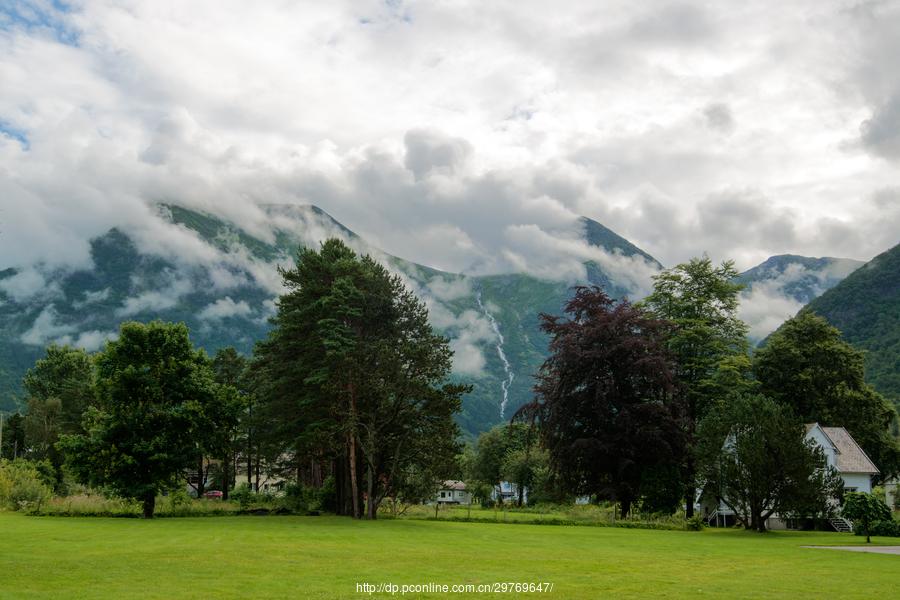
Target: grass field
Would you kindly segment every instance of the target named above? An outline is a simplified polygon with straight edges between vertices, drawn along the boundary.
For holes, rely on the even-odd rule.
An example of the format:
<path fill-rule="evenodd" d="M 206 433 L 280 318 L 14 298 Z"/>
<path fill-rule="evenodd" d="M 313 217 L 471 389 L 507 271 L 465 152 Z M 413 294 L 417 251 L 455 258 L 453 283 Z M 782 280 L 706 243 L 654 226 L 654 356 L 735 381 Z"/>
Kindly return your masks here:
<path fill-rule="evenodd" d="M 362 598 L 355 585 L 361 582 L 407 584 L 434 582 L 448 584 L 507 582 L 553 582 L 551 594 L 529 594 L 565 598 L 851 598 L 896 597 L 900 580 L 900 556 L 807 549 L 801 545 L 858 544 L 865 540 L 848 534 L 773 532 L 763 535 L 734 530 L 708 530 L 701 532 L 661 531 L 591 527 L 391 520 L 360 522 L 334 517 L 230 517 L 174 518 L 149 521 L 134 519 L 39 517 L 0 512 L 0 598 Z M 482 594 L 474 597 L 516 597 L 512 594 Z M 436 594 L 427 597 L 467 597 L 463 594 Z M 872 540 L 886 544 L 897 541 L 883 538 Z"/>

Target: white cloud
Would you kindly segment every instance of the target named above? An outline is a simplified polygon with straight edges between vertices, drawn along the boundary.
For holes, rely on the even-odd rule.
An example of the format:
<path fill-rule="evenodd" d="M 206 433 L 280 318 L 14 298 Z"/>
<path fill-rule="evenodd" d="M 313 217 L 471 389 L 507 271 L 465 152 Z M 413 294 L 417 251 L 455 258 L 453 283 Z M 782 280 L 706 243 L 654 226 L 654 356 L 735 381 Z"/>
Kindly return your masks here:
<path fill-rule="evenodd" d="M 253 311 L 246 301 L 235 302 L 231 297 L 227 296 L 203 308 L 198 315 L 201 320 L 219 320 L 230 317 L 248 317 Z"/>
<path fill-rule="evenodd" d="M 23 343 L 38 346 L 43 346 L 50 340 L 64 336 L 75 331 L 76 327 L 57 323 L 57 313 L 53 305 L 49 305 L 38 315 L 30 328 L 22 334 L 20 338 Z"/>
<path fill-rule="evenodd" d="M 121 317 L 129 317 L 146 311 L 157 312 L 174 307 L 178 302 L 180 298 L 192 291 L 193 286 L 190 280 L 183 278 L 176 278 L 170 282 L 167 287 L 143 292 L 135 296 L 126 299 L 121 307 L 116 310 L 116 316 Z"/>
<path fill-rule="evenodd" d="M 571 251 L 571 239 L 559 233 L 580 214 L 599 220 L 669 265 L 707 251 L 715 259 L 734 257 L 745 268 L 773 254 L 844 255 L 865 260 L 896 243 L 900 211 L 881 211 L 871 198 L 896 183 L 898 173 L 896 113 L 900 74 L 885 57 L 897 56 L 897 3 L 848 4 L 842 0 L 765 1 L 735 5 L 700 3 L 571 2 L 563 8 L 533 1 L 484 3 L 367 2 L 273 3 L 82 0 L 61 12 L 42 2 L 49 26 L 31 27 L 6 19 L 0 27 L 0 123 L 9 133 L 0 136 L 0 266 L 90 267 L 89 239 L 117 225 L 134 237 L 142 250 L 207 265 L 220 261 L 220 253 L 182 228 L 168 226 L 156 217 L 156 202 L 174 202 L 221 215 L 263 238 L 275 222 L 258 203 L 317 203 L 384 251 L 447 270 L 487 273 L 523 268 L 542 275 L 556 274 L 526 242 L 531 231 L 543 247 Z M 270 266 L 236 256 L 249 274 L 276 292 Z M 218 270 L 214 284 L 225 290 L 241 282 Z M 569 256 L 558 275 L 569 278 L 579 270 Z M 641 289 L 644 274 L 629 283 Z"/>
<path fill-rule="evenodd" d="M 37 269 L 32 267 L 21 270 L 11 277 L 0 280 L 0 288 L 12 299 L 18 303 L 26 302 L 36 296 L 47 297 L 53 297 L 59 293 L 58 285 L 47 280 L 47 277 Z"/>
<path fill-rule="evenodd" d="M 92 330 L 80 332 L 76 336 L 70 335 L 65 335 L 52 341 L 57 344 L 62 345 L 66 345 L 77 348 L 81 348 L 89 352 L 99 351 L 107 341 L 116 340 L 118 337 L 118 333 L 113 331 L 107 331 Z"/>
<path fill-rule="evenodd" d="M 785 294 L 780 286 L 773 283 L 767 282 L 763 284 L 756 284 L 748 291 L 742 292 L 738 315 L 748 326 L 750 339 L 757 340 L 762 340 L 781 325 L 786 320 L 794 316 L 802 308 L 803 303 L 793 299 Z"/>

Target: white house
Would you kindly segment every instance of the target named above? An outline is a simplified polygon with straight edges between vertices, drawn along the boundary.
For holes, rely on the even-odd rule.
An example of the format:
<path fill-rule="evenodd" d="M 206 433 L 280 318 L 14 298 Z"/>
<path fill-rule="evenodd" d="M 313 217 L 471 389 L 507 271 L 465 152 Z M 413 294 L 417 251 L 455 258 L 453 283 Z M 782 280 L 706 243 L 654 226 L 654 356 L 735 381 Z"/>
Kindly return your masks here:
<path fill-rule="evenodd" d="M 857 443 L 846 429 L 842 427 L 824 427 L 817 423 L 806 424 L 807 439 L 812 439 L 825 453 L 829 466 L 834 466 L 838 471 L 843 479 L 845 492 L 859 492 L 872 493 L 872 478 L 880 472 L 864 451 Z"/>
<path fill-rule="evenodd" d="M 827 465 L 835 467 L 844 481 L 844 492 L 863 492 L 870 493 L 872 489 L 872 478 L 879 473 L 878 469 L 844 427 L 824 427 L 817 423 L 806 424 L 806 439 L 811 440 L 823 450 Z M 723 502 L 716 504 L 715 499 L 710 500 L 709 496 L 700 496 L 705 501 L 702 506 L 710 524 L 715 519 L 715 524 L 730 525 L 735 523 L 734 512 Z M 778 515 L 774 515 L 767 521 L 767 527 L 771 529 L 785 528 L 786 524 Z M 836 518 L 832 524 L 840 530 L 849 530 L 849 523 Z"/>
<path fill-rule="evenodd" d="M 472 494 L 466 490 L 466 485 L 463 481 L 449 480 L 443 482 L 441 487 L 437 493 L 436 500 L 437 504 L 470 504 L 472 501 Z"/>

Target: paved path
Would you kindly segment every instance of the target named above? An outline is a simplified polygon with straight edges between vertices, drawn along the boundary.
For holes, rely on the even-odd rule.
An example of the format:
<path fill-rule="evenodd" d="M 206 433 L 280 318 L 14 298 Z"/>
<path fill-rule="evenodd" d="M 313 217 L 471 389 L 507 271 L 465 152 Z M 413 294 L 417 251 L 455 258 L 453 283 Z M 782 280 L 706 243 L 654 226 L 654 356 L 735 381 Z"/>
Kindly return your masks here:
<path fill-rule="evenodd" d="M 861 545 L 856 546 L 802 546 L 805 548 L 814 548 L 836 550 L 842 550 L 858 552 L 863 552 L 900 555 L 900 546 L 873 546 L 869 545 L 865 546 Z"/>

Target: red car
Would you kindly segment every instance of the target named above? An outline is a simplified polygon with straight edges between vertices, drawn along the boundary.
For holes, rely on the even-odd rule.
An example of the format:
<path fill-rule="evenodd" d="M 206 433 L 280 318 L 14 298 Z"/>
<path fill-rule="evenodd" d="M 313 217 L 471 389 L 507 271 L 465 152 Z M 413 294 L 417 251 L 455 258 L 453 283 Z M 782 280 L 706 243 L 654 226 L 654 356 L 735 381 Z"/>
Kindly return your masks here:
<path fill-rule="evenodd" d="M 204 497 L 211 499 L 223 499 L 223 492 L 218 490 L 211 490 L 204 493 Z"/>

